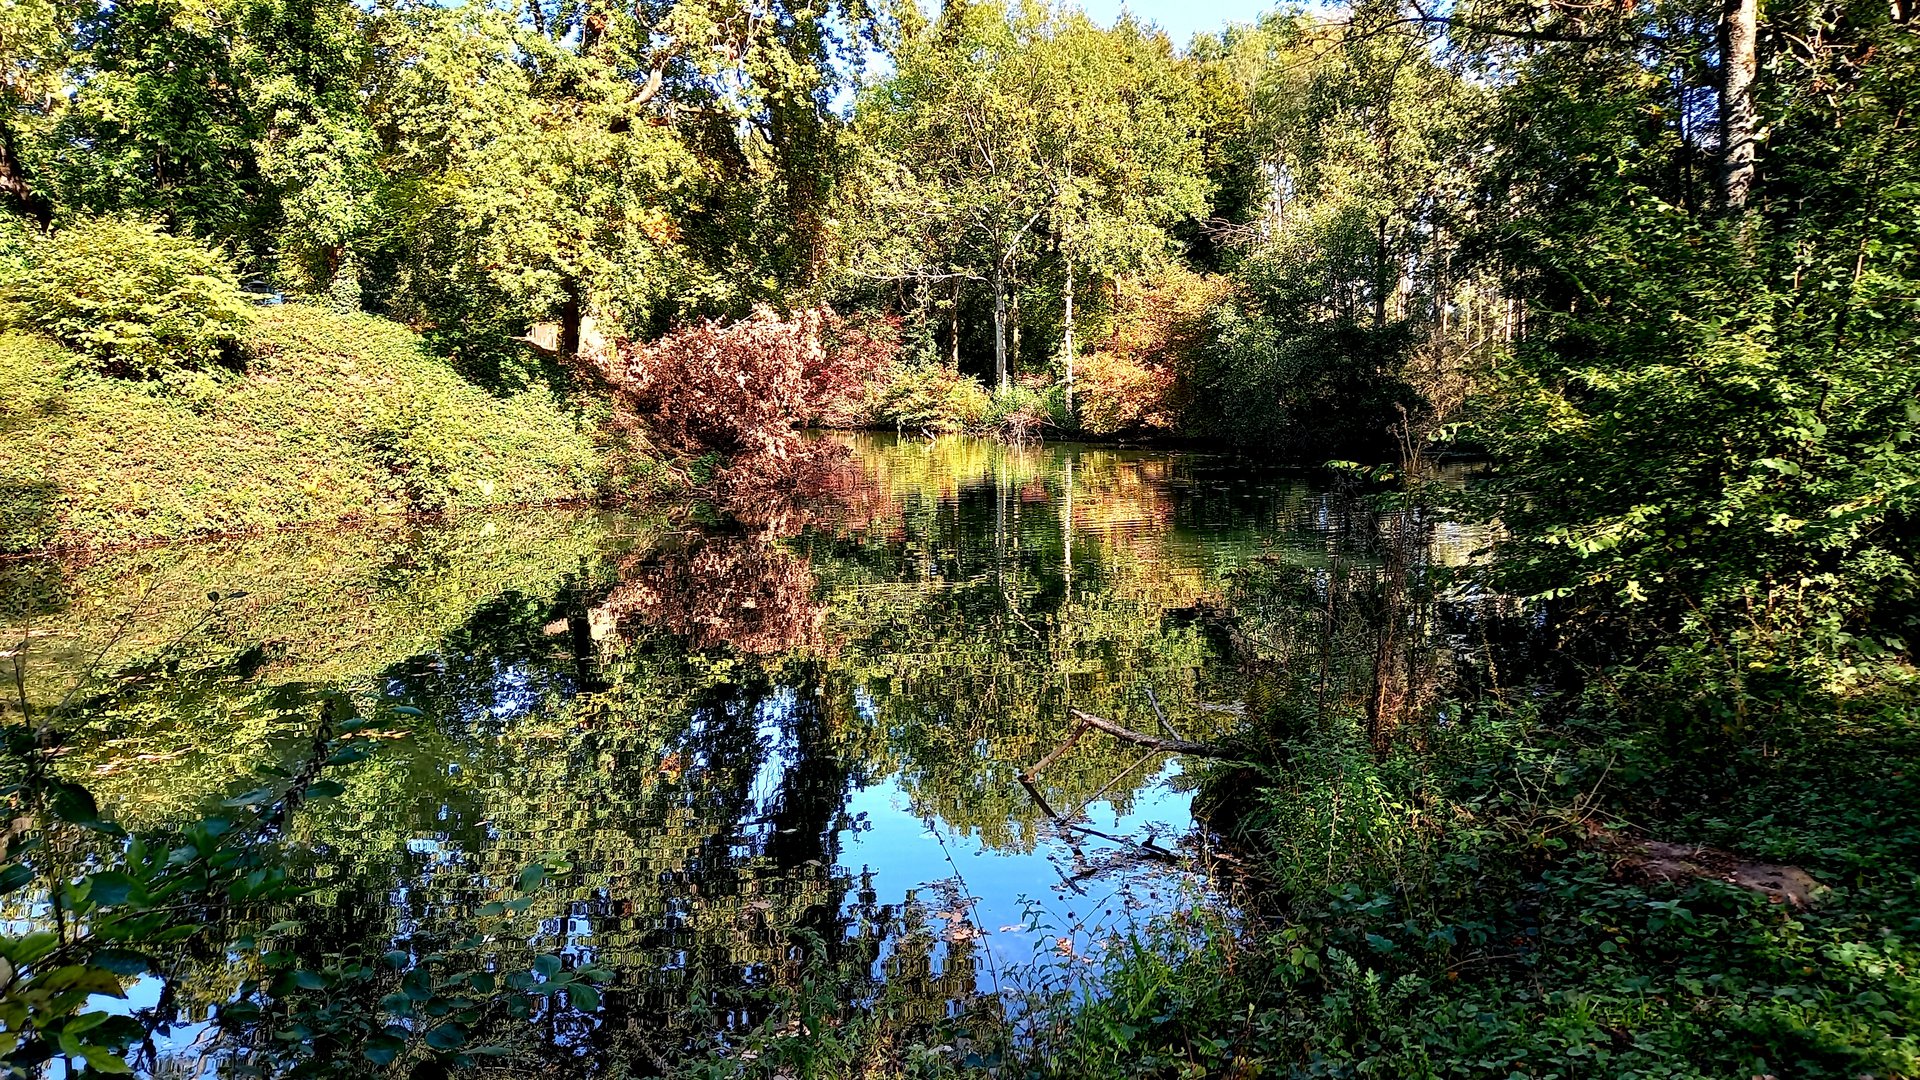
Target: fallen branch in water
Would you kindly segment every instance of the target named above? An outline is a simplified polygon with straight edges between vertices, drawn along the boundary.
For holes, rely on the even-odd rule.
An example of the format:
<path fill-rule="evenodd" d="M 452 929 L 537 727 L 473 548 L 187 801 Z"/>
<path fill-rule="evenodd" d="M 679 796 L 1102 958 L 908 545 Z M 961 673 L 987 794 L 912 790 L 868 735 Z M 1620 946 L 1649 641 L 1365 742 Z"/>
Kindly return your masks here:
<path fill-rule="evenodd" d="M 1138 732 L 1106 719 L 1075 709 L 1069 709 L 1070 714 L 1082 725 L 1102 731 L 1120 740 L 1161 752 L 1217 758 L 1233 756 L 1228 750 L 1217 744 L 1191 741 L 1183 738 L 1164 737 Z"/>
<path fill-rule="evenodd" d="M 1107 840 L 1127 847 L 1138 857 L 1186 867 L 1186 861 L 1176 852 L 1160 846 L 1150 838 L 1144 840 L 1107 833 L 1063 816 L 1053 809 L 1038 788 L 1026 775 L 1022 774 L 1018 780 L 1042 812 L 1058 831 Z M 1079 857 L 1078 845 L 1074 844 L 1076 858 Z"/>

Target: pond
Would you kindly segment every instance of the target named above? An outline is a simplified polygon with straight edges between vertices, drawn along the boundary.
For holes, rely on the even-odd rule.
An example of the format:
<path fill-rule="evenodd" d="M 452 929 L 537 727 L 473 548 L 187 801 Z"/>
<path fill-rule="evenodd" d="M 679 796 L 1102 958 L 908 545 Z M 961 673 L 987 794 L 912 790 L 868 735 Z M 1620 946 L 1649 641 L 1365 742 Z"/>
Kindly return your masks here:
<path fill-rule="evenodd" d="M 1217 851 L 1191 805 L 1200 764 L 1090 733 L 1068 743 L 1074 708 L 1147 732 L 1217 740 L 1289 695 L 1377 699 L 1380 626 L 1404 620 L 1336 597 L 1377 593 L 1383 573 L 1466 562 L 1484 536 L 1423 522 L 1413 551 L 1383 552 L 1381 514 L 1301 477 L 1258 471 L 1230 457 L 1085 446 L 836 434 L 839 467 L 799 496 L 721 513 L 697 504 L 628 510 L 535 509 L 428 523 L 386 523 L 122 552 L 81 564 L 23 561 L 4 568 L 6 640 L 24 642 L 24 698 L 63 730 L 59 766 L 129 828 L 188 820 L 246 791 L 311 744 L 316 695 L 341 690 L 367 713 L 397 716 L 370 758 L 329 770 L 339 794 L 304 805 L 288 827 L 290 868 L 317 887 L 296 903 L 249 915 L 294 954 L 376 956 L 397 942 L 466 925 L 535 859 L 571 867 L 537 897 L 527 947 L 613 970 L 596 1007 L 552 1018 L 535 1040 L 553 1060 L 650 1070 L 729 1047 L 803 989 L 923 1022 L 1088 987 L 1108 944 L 1166 913 L 1232 906 L 1210 869 Z M 158 1025 L 157 1064 L 191 1076 L 244 965 L 216 952 L 166 984 L 144 976 L 128 999 Z M 1450 641 L 1445 619 L 1416 633 L 1441 654 Z"/>

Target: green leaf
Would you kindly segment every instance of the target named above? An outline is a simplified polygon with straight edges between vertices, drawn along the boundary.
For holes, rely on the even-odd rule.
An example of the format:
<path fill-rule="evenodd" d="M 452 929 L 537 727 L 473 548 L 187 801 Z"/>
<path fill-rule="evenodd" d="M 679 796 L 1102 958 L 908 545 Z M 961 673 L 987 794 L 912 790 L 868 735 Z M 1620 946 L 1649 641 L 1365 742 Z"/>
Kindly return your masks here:
<path fill-rule="evenodd" d="M 98 816 L 98 807 L 91 793 L 79 785 L 64 781 L 53 781 L 49 791 L 49 809 L 61 820 L 76 823 L 95 820 Z"/>
<path fill-rule="evenodd" d="M 62 1029 L 64 1035 L 78 1035 L 100 1026 L 111 1018 L 111 1014 L 104 1012 L 92 1012 L 77 1016 L 68 1021 Z"/>
<path fill-rule="evenodd" d="M 154 969 L 154 961 L 149 957 L 141 953 L 124 949 L 105 949 L 97 952 L 91 957 L 91 964 L 118 975 L 129 976 L 142 974 Z"/>
<path fill-rule="evenodd" d="M 374 754 L 374 747 L 365 741 L 355 741 L 340 747 L 328 758 L 326 763 L 331 766 L 341 766 L 353 764 L 364 760 Z"/>
<path fill-rule="evenodd" d="M 468 1041 L 469 1035 L 463 1027 L 456 1023 L 449 1022 L 434 1027 L 426 1032 L 425 1041 L 428 1046 L 440 1051 L 449 1051 L 461 1047 Z"/>
<path fill-rule="evenodd" d="M 567 985 L 567 996 L 570 1004 L 576 1009 L 583 1011 L 592 1011 L 600 1006 L 601 1000 L 599 992 L 589 984 L 578 982 Z"/>
<path fill-rule="evenodd" d="M 406 951 L 395 949 L 382 954 L 389 965 L 396 969 L 404 969 L 408 964 L 411 958 Z"/>
<path fill-rule="evenodd" d="M 552 954 L 543 954 L 535 957 L 532 967 L 542 978 L 553 979 L 561 970 L 563 965 L 560 957 Z"/>
<path fill-rule="evenodd" d="M 130 1074 L 134 1071 L 124 1060 L 109 1049 L 101 1046 L 86 1046 L 81 1049 L 80 1053 L 91 1070 L 105 1074 L 124 1075 Z"/>
<path fill-rule="evenodd" d="M 145 888 L 127 873 L 120 871 L 104 871 L 92 875 L 87 879 L 87 896 L 94 904 L 104 906 L 121 906 L 130 902 L 142 906 L 146 900 Z"/>
<path fill-rule="evenodd" d="M 118 977 L 108 970 L 80 965 L 69 965 L 56 969 L 45 976 L 31 981 L 34 989 L 48 992 L 77 991 L 119 998 L 125 996 Z"/>
<path fill-rule="evenodd" d="M 376 1065 L 384 1066 L 393 1063 L 405 1049 L 405 1045 L 400 1039 L 384 1034 L 380 1034 L 369 1037 L 362 1051 L 367 1060 Z"/>
<path fill-rule="evenodd" d="M 21 864 L 13 863 L 0 868 L 0 895 L 15 891 L 32 882 L 36 876 L 31 869 Z"/>
<path fill-rule="evenodd" d="M 524 868 L 519 877 L 518 888 L 521 893 L 530 893 L 538 889 L 547 876 L 546 866 L 538 863 L 533 863 Z"/>
<path fill-rule="evenodd" d="M 332 780 L 322 779 L 309 786 L 303 793 L 304 797 L 310 800 L 321 800 L 333 798 L 342 794 L 346 790 L 344 785 Z"/>

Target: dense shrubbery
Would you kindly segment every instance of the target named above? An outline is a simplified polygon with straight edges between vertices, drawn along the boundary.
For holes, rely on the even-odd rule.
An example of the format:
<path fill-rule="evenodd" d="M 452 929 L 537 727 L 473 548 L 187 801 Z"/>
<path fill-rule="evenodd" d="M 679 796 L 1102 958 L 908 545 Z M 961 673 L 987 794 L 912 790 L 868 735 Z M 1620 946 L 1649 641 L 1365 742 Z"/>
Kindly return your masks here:
<path fill-rule="evenodd" d="M 748 318 L 729 324 L 711 321 L 684 326 L 651 343 L 620 342 L 617 354 L 599 362 L 600 372 L 613 389 L 625 423 L 643 430 L 675 453 L 691 456 L 712 453 L 741 458 L 791 459 L 801 451 L 796 424 L 854 417 L 869 373 L 884 368 L 893 350 L 889 341 L 866 330 L 846 327 L 830 312 L 812 308 L 784 318 L 763 307 Z"/>
<path fill-rule="evenodd" d="M 224 257 L 192 241 L 170 235 L 154 223 L 134 218 L 104 217 L 68 225 L 28 244 L 22 264 L 4 283 L 10 318 L 71 348 L 105 373 L 145 378 L 207 367 L 234 357 L 247 323 L 248 307 L 233 270 Z"/>
<path fill-rule="evenodd" d="M 978 381 L 937 362 L 897 362 L 878 375 L 869 388 L 866 414 L 868 421 L 877 425 L 890 425 L 902 431 L 949 433 L 971 430 L 984 421 L 990 407 L 990 397 Z"/>
<path fill-rule="evenodd" d="M 1658 740 L 1602 714 L 1565 726 L 1490 712 L 1440 734 L 1426 749 L 1377 758 L 1357 725 L 1335 722 L 1292 739 L 1241 827 L 1266 858 L 1272 930 L 1238 939 L 1232 926 L 1190 926 L 1125 948 L 1107 994 L 1073 1019 L 1056 1075 L 1132 1078 L 1238 1065 L 1272 1071 L 1311 1061 L 1323 1075 L 1446 1076 L 1910 1076 L 1920 1065 L 1914 1018 L 1920 1014 L 1920 917 L 1909 870 L 1920 857 L 1920 777 L 1901 764 L 1920 750 L 1920 730 L 1904 701 L 1865 704 L 1854 726 L 1806 733 L 1771 763 L 1746 770 L 1747 788 L 1722 798 L 1663 798 L 1640 766 L 1665 754 Z M 1663 881 L 1622 869 L 1621 855 L 1596 848 L 1591 835 L 1629 805 L 1637 828 L 1805 867 L 1833 889 L 1808 910 L 1794 909 L 1706 874 Z"/>
<path fill-rule="evenodd" d="M 0 491 L 9 549 L 122 542 L 330 521 L 383 513 L 439 510 L 593 497 L 604 481 L 603 457 L 570 409 L 542 387 L 502 401 L 466 383 L 404 328 L 373 316 L 339 314 L 302 304 L 257 309 L 246 331 L 247 371 L 199 373 L 162 382 L 128 381 L 97 375 L 82 358 L 30 334 L 0 335 L 0 368 L 9 374 L 7 393 L 38 404 L 0 426 Z"/>
<path fill-rule="evenodd" d="M 1189 416 L 1195 362 L 1208 343 L 1208 314 L 1228 297 L 1231 283 L 1224 277 L 1201 274 L 1176 266 L 1150 280 L 1121 281 L 1110 332 L 1081 362 L 1076 381 L 1077 409 L 1087 431 L 1098 434 L 1121 433 L 1171 434 L 1184 431 L 1197 418 Z"/>

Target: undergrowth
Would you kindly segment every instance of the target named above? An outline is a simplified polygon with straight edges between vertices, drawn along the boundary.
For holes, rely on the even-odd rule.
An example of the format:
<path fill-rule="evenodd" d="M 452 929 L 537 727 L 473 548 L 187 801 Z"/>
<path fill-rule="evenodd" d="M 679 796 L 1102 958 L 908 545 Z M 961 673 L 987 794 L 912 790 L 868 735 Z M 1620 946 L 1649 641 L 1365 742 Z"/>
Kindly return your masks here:
<path fill-rule="evenodd" d="M 152 380 L 100 375 L 78 356 L 28 331 L 0 333 L 0 387 L 6 419 L 0 421 L 0 528 L 4 550 L 105 545 L 402 513 L 592 498 L 608 483 L 607 457 L 591 422 L 542 385 L 502 399 L 468 383 L 402 326 L 374 317 L 291 304 L 255 309 L 245 335 L 242 370 L 177 371 Z"/>

